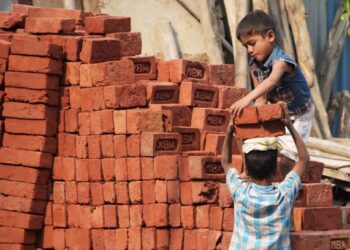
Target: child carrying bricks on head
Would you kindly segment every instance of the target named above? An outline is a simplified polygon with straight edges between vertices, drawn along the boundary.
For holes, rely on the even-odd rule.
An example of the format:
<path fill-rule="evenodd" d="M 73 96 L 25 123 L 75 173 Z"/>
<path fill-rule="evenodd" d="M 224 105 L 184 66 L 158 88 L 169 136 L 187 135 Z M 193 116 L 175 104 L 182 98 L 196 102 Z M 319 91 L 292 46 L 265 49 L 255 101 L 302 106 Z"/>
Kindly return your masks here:
<path fill-rule="evenodd" d="M 232 104 L 229 111 L 235 116 L 240 114 L 243 108 L 249 106 L 253 100 L 256 106 L 263 105 L 268 101 L 271 103 L 276 103 L 282 101 L 287 103 L 289 112 L 295 128 L 305 143 L 311 133 L 312 121 L 315 110 L 310 91 L 304 76 L 296 62 L 284 52 L 281 48 L 276 45 L 276 38 L 275 25 L 272 19 L 261 10 L 257 10 L 248 14 L 239 22 L 236 33 L 236 37 L 247 49 L 249 56 L 249 65 L 254 88 L 249 94 Z M 297 159 L 297 152 L 291 136 L 290 136 L 287 130 L 285 135 L 277 138 L 284 148 L 281 152 L 281 172 L 284 177 Z"/>
<path fill-rule="evenodd" d="M 252 182 L 248 182 L 244 181 L 238 171 L 231 166 L 232 158 L 232 142 L 234 129 L 232 116 L 227 132 L 222 151 L 222 165 L 226 173 L 226 183 L 229 191 L 234 201 L 234 229 L 229 249 L 260 249 L 291 249 L 290 242 L 290 225 L 291 221 L 290 217 L 293 210 L 293 204 L 301 187 L 301 178 L 305 171 L 309 158 L 308 152 L 304 143 L 291 122 L 286 103 L 283 108 L 286 117 L 282 120 L 288 129 L 296 145 L 299 158 L 292 169 L 281 183 L 272 184 L 272 180 L 276 169 L 277 161 L 277 150 L 281 147 L 276 137 L 255 138 L 244 140 L 242 149 L 245 159 L 245 170 L 247 175 L 251 178 Z"/>

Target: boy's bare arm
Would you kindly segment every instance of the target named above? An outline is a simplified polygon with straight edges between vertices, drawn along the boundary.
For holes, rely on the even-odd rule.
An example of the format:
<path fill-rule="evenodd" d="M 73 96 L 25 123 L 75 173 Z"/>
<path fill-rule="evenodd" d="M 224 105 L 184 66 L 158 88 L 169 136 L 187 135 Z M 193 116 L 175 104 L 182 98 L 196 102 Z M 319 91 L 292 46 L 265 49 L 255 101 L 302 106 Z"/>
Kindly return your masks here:
<path fill-rule="evenodd" d="M 259 106 L 263 105 L 267 103 L 267 100 L 266 95 L 265 95 L 258 97 L 255 101 L 255 105 L 258 106 Z M 251 76 L 254 86 L 255 89 L 257 87 L 259 83 L 257 79 L 253 73 L 252 71 L 250 72 Z"/>
<path fill-rule="evenodd" d="M 296 145 L 297 150 L 299 158 L 299 159 L 295 164 L 293 168 L 293 170 L 298 174 L 301 179 L 306 169 L 306 167 L 309 161 L 309 155 L 306 147 L 302 139 L 294 127 L 290 119 L 289 114 L 289 112 L 286 103 L 283 104 L 284 116 L 285 116 L 283 121 L 290 132 L 291 135 Z"/>
<path fill-rule="evenodd" d="M 230 118 L 230 122 L 227 129 L 226 135 L 223 146 L 222 151 L 222 155 L 221 162 L 226 174 L 232 163 L 232 144 L 234 128 L 233 121 L 233 117 L 231 116 Z"/>
<path fill-rule="evenodd" d="M 266 95 L 274 86 L 278 84 L 281 78 L 284 73 L 289 71 L 290 65 L 283 61 L 279 61 L 279 62 L 274 63 L 272 70 L 268 78 L 267 78 L 256 86 L 254 90 L 250 92 L 250 93 L 233 104 L 232 104 L 230 108 L 230 112 L 235 116 L 241 113 L 244 108 L 250 105 L 251 102 L 259 97 Z"/>

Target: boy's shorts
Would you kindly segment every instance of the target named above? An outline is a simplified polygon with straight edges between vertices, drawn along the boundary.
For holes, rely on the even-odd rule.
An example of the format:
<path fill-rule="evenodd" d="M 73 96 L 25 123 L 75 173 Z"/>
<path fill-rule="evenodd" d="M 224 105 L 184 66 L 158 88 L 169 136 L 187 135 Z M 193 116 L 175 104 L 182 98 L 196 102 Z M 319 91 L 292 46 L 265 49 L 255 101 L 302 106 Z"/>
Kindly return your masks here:
<path fill-rule="evenodd" d="M 308 139 L 311 132 L 312 127 L 312 123 L 315 111 L 315 106 L 313 105 L 310 111 L 299 117 L 298 117 L 294 120 L 293 125 L 296 130 L 299 134 L 304 142 L 305 144 Z M 282 136 L 278 137 L 278 141 L 282 144 L 283 148 L 280 152 L 280 153 L 289 158 L 295 161 L 299 160 L 298 159 L 298 155 L 296 146 L 292 137 L 289 131 L 286 127 L 286 134 Z"/>

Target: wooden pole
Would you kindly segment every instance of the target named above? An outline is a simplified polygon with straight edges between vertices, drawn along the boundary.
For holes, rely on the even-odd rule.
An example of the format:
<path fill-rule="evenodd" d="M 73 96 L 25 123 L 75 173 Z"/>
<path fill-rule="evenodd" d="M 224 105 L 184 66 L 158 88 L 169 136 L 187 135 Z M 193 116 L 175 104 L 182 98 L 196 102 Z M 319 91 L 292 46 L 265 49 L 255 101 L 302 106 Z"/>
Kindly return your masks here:
<path fill-rule="evenodd" d="M 322 151 L 327 153 L 334 154 L 340 156 L 345 157 L 350 159 L 350 150 L 343 145 L 343 144 L 327 140 L 323 140 L 318 138 L 310 137 L 309 138 L 306 144 L 307 146 L 308 147 Z"/>
<path fill-rule="evenodd" d="M 161 58 L 164 60 L 180 59 L 177 47 L 176 41 L 170 21 L 166 18 L 162 18 L 155 26 L 155 39 L 154 41 L 157 46 L 154 46 L 160 50 L 156 52 L 161 53 Z"/>
<path fill-rule="evenodd" d="M 253 9 L 256 10 L 261 10 L 268 14 L 269 14 L 269 9 L 268 0 L 252 0 Z"/>
<path fill-rule="evenodd" d="M 228 21 L 231 35 L 234 54 L 235 72 L 235 86 L 243 88 L 249 88 L 248 84 L 249 80 L 248 59 L 246 50 L 236 38 L 236 27 L 239 21 L 248 13 L 249 9 L 249 1 L 243 0 L 224 0 L 225 7 Z"/>
<path fill-rule="evenodd" d="M 315 65 L 312 53 L 311 43 L 310 36 L 307 26 L 305 15 L 305 10 L 303 0 L 284 0 L 284 4 L 285 3 L 289 21 L 291 26 L 299 64 L 303 72 L 310 87 L 311 92 L 313 100 L 315 104 L 316 110 L 316 116 L 318 124 L 320 127 L 322 134 L 323 138 L 332 138 L 328 122 L 328 117 L 322 100 L 317 77 L 315 71 Z"/>
<path fill-rule="evenodd" d="M 344 46 L 345 40 L 349 26 L 349 20 L 340 21 L 340 15 L 341 17 L 343 10 L 341 2 L 335 16 L 332 27 L 328 35 L 326 48 L 318 70 L 318 76 L 321 88 L 323 101 L 326 107 L 328 106 L 330 96 L 331 92 L 331 87 L 336 73 L 339 60 Z"/>

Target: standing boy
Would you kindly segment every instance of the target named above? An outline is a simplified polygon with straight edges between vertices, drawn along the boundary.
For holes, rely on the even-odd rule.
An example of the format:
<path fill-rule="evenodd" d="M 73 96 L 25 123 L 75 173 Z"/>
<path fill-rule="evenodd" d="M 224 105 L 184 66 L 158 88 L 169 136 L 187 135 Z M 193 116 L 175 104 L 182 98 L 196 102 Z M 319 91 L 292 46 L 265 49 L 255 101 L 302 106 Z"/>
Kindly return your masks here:
<path fill-rule="evenodd" d="M 243 18 L 238 25 L 236 33 L 237 38 L 247 49 L 250 58 L 249 63 L 252 79 L 254 84 L 254 88 L 249 94 L 232 104 L 230 110 L 233 116 L 240 114 L 242 110 L 254 101 L 257 106 L 264 104 L 268 101 L 274 103 L 281 101 L 286 102 L 288 106 L 288 110 L 296 130 L 305 143 L 311 133 L 312 121 L 315 109 L 311 96 L 310 90 L 298 64 L 279 47 L 276 44 L 276 39 L 275 24 L 267 14 L 260 10 L 257 10 L 250 13 Z M 293 166 L 297 158 L 297 150 L 287 130 L 285 135 L 278 138 L 279 142 L 283 145 L 281 166 Z M 290 169 L 280 169 L 285 176 Z"/>
<path fill-rule="evenodd" d="M 222 165 L 226 173 L 226 183 L 229 191 L 234 201 L 234 229 L 229 250 L 268 249 L 291 249 L 290 242 L 290 217 L 293 210 L 293 204 L 301 187 L 301 178 L 304 173 L 309 160 L 309 156 L 305 145 L 291 122 L 288 112 L 287 106 L 284 104 L 285 117 L 283 121 L 288 129 L 296 145 L 298 156 L 298 160 L 292 169 L 281 183 L 272 184 L 272 180 L 276 169 L 277 161 L 277 151 L 279 144 L 275 137 L 249 139 L 244 141 L 242 149 L 245 159 L 245 170 L 248 176 L 251 177 L 252 182 L 247 182 L 242 179 L 238 171 L 231 166 L 232 158 L 232 146 L 233 128 L 232 119 L 228 128 L 222 151 Z"/>

